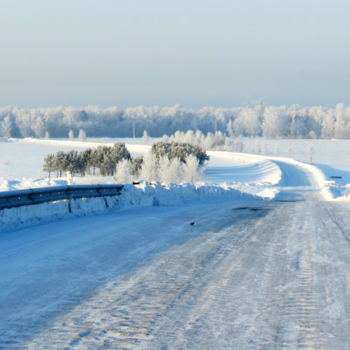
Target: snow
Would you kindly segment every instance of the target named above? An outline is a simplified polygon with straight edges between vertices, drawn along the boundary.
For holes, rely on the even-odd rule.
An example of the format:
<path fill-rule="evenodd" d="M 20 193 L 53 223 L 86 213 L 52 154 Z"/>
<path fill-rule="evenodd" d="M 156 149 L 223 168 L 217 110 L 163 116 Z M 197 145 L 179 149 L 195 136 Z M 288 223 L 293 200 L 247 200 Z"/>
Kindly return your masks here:
<path fill-rule="evenodd" d="M 155 197 L 160 205 L 172 205 L 197 201 L 236 199 L 244 199 L 256 200 L 273 198 L 278 191 L 275 186 L 281 181 L 281 171 L 276 164 L 268 160 L 257 157 L 224 152 L 209 152 L 211 159 L 206 169 L 204 183 L 195 186 L 190 184 L 176 185 L 168 185 L 166 189 L 159 184 L 155 186 L 148 185 L 138 189 L 131 185 L 126 186 L 122 196 L 115 200 L 109 198 L 108 208 L 118 209 L 133 206 L 139 206 L 152 205 Z M 6 155 L 2 161 L 8 165 L 1 173 L 3 177 L 0 186 L 0 190 L 4 191 L 69 184 L 67 179 L 34 178 L 37 175 L 44 175 L 40 170 L 43 157 L 49 152 L 56 152 L 61 149 L 68 150 L 72 148 L 79 149 L 99 146 L 98 142 L 85 142 L 66 140 L 47 140 L 25 139 L 0 144 Z M 38 205 L 32 208 L 22 208 L 0 211 L 0 228 L 4 229 L 64 218 L 71 216 L 77 216 L 101 213 L 107 209 L 105 203 L 102 199 L 75 200 L 73 214 L 68 213 L 68 202 Z M 79 184 L 96 183 L 114 183 L 114 179 L 110 177 L 87 176 L 82 178 L 76 177 L 74 182 Z M 149 150 L 150 145 L 126 144 L 133 156 L 146 154 Z M 11 179 L 11 174 L 22 173 L 22 171 L 33 178 Z M 19 152 L 23 157 L 22 162 L 12 155 Z"/>
<path fill-rule="evenodd" d="M 328 349 L 341 350 L 350 348 L 348 321 L 350 306 L 349 244 L 350 240 L 349 201 L 332 201 L 334 191 L 322 167 L 286 157 L 282 154 L 259 155 L 221 152 L 211 152 L 211 161 L 206 172 L 206 183 L 201 186 L 148 184 L 128 185 L 120 197 L 72 201 L 72 215 L 68 215 L 66 201 L 2 211 L 3 225 L 0 229 L 0 348 L 11 350 L 20 348 L 37 350 L 46 349 L 201 349 Z M 18 141 L 5 144 L 11 154 L 11 144 L 18 150 L 46 148 L 45 142 Z M 262 191 L 273 192 L 275 201 L 260 199 Z M 15 165 L 8 165 L 1 174 L 10 185 L 9 169 Z M 35 173 L 28 171 L 29 177 L 24 184 L 37 181 Z M 138 144 L 134 152 L 146 152 L 147 148 Z M 335 158 L 345 156 L 340 150 Z M 49 147 L 63 148 L 61 143 Z M 33 171 L 36 160 L 32 154 Z M 344 182 L 347 169 L 344 164 Z"/>
<path fill-rule="evenodd" d="M 0 177 L 0 190 L 5 191 L 19 189 L 39 187 L 62 184 L 67 184 L 66 179 L 47 179 L 47 174 L 42 171 L 42 163 L 45 156 L 50 153 L 54 153 L 60 150 L 67 151 L 73 148 L 80 150 L 90 147 L 96 147 L 101 144 L 112 145 L 115 140 L 103 143 L 86 141 L 88 142 L 65 140 L 12 139 L 10 142 L 0 142 L 0 149 L 3 156 L 0 161 L 1 168 Z M 280 174 L 278 168 L 272 163 L 267 160 L 262 160 L 258 157 L 252 158 L 248 158 L 243 155 L 237 154 L 229 154 L 225 152 L 209 152 L 211 159 L 206 169 L 204 181 L 207 184 L 214 184 L 219 185 L 225 183 L 252 194 L 267 193 L 265 186 L 271 186 L 278 183 Z M 114 183 L 113 177 L 102 177 L 97 178 L 92 177 L 75 178 L 75 184 L 97 183 Z M 147 145 L 133 144 L 127 144 L 127 148 L 133 156 L 145 155 L 149 150 L 151 146 Z M 273 190 L 269 190 L 269 196 L 273 196 Z M 20 159 L 15 156 L 21 154 Z"/>
<path fill-rule="evenodd" d="M 135 186 L 130 184 L 125 184 L 120 196 L 101 198 L 78 199 L 67 201 L 59 201 L 52 203 L 47 203 L 31 206 L 24 206 L 15 208 L 0 210 L 0 230 L 4 231 L 13 228 L 20 227 L 67 218 L 99 214 L 109 211 L 113 212 L 129 208 L 153 206 L 172 206 L 181 204 L 203 202 L 242 200 L 252 201 L 263 200 L 263 196 L 258 197 L 253 194 L 245 193 L 229 186 L 217 186 L 213 185 L 199 186 L 189 184 L 175 185 L 177 184 L 162 185 L 159 183 L 150 184 L 142 181 L 140 184 Z"/>
<path fill-rule="evenodd" d="M 43 224 L 2 234 L 0 242 L 0 301 L 2 305 L 0 323 L 0 346 L 10 350 L 20 348 L 40 350 L 45 349 L 81 349 L 101 347 L 143 349 L 245 349 L 272 348 L 283 349 L 318 348 L 342 350 L 350 346 L 348 331 L 349 289 L 350 283 L 349 274 L 348 243 L 338 226 L 350 229 L 342 222 L 348 218 L 348 203 L 313 201 L 307 201 L 283 204 L 274 202 L 221 201 L 197 204 L 192 203 L 173 207 L 151 206 L 56 222 Z M 301 180 L 306 171 L 289 164 L 282 169 L 286 172 L 293 171 L 284 186 L 308 185 L 309 179 Z"/>
<path fill-rule="evenodd" d="M 280 161 L 307 169 L 311 173 L 320 188 L 324 199 L 348 200 L 350 191 L 350 168 L 347 163 L 349 140 L 286 140 L 240 139 L 246 151 L 251 151 L 265 149 L 266 154 L 262 155 L 243 153 L 212 151 L 208 152 L 211 158 L 205 170 L 204 185 L 227 186 L 248 194 L 272 199 L 276 197 L 279 191 L 278 184 L 283 181 Z M 127 148 L 133 156 L 146 155 L 150 148 L 150 144 L 142 144 L 142 139 L 88 139 L 84 141 L 62 139 L 52 140 L 28 139 L 11 139 L 7 142 L 0 142 L 1 157 L 0 162 L 0 191 L 61 185 L 65 185 L 69 182 L 64 178 L 56 178 L 48 179 L 41 168 L 43 158 L 49 153 L 53 153 L 59 150 L 67 151 L 73 149 L 82 150 L 89 147 L 96 147 L 102 144 L 111 145 L 116 142 L 135 142 L 127 144 Z M 114 183 L 114 179 L 110 177 L 100 177 L 88 176 L 83 178 L 76 177 L 73 182 L 77 184 Z M 310 159 L 310 149 L 312 149 L 313 164 L 307 163 Z M 336 179 L 330 178 L 334 176 L 341 177 Z M 21 157 L 16 156 L 21 153 Z"/>
<path fill-rule="evenodd" d="M 282 174 L 278 164 L 278 160 L 302 167 L 308 167 L 318 182 L 318 186 L 323 188 L 323 197 L 328 200 L 332 198 L 347 199 L 347 195 L 350 191 L 350 171 L 346 161 L 348 157 L 347 147 L 350 143 L 346 140 L 262 140 L 242 139 L 245 151 L 251 151 L 265 149 L 267 153 L 263 156 L 244 153 L 223 152 L 215 151 L 208 152 L 211 158 L 205 170 L 204 184 L 229 185 L 240 191 L 258 196 L 273 198 L 278 194 L 278 184 L 281 180 Z M 53 153 L 59 150 L 67 151 L 71 149 L 83 150 L 88 147 L 96 147 L 101 144 L 110 145 L 119 141 L 135 142 L 132 144 L 127 142 L 127 147 L 133 156 L 145 155 L 152 146 L 141 144 L 142 139 L 94 139 L 83 141 L 62 139 L 54 140 L 28 139 L 12 139 L 8 142 L 0 142 L 1 157 L 0 162 L 0 191 L 51 186 L 64 185 L 68 183 L 66 178 L 56 179 L 48 179 L 42 169 L 42 160 L 49 153 Z M 97 177 L 89 176 L 84 178 L 76 177 L 73 182 L 77 184 L 98 183 L 114 183 L 114 179 L 110 177 Z M 310 154 L 309 148 L 313 148 L 313 158 L 314 164 L 307 164 Z M 330 179 L 334 175 L 343 177 L 340 179 Z M 19 153 L 22 157 L 16 157 Z"/>

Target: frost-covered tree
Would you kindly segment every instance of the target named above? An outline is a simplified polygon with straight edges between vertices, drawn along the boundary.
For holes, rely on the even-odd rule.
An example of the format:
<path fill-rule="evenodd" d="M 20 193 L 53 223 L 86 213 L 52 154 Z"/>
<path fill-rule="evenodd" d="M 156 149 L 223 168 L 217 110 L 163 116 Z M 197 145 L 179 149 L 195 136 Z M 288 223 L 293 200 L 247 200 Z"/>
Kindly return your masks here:
<path fill-rule="evenodd" d="M 183 181 L 183 165 L 182 161 L 178 158 L 174 158 L 170 160 L 170 165 L 167 172 L 161 172 L 162 176 L 167 178 L 167 182 L 175 183 L 179 183 Z"/>
<path fill-rule="evenodd" d="M 79 134 L 78 136 L 79 140 L 84 142 L 85 140 L 86 142 L 86 132 L 82 129 L 79 130 Z"/>
<path fill-rule="evenodd" d="M 194 133 L 192 130 L 188 130 L 184 135 L 182 139 L 182 142 L 187 143 L 193 144 L 195 142 Z"/>
<path fill-rule="evenodd" d="M 202 179 L 203 171 L 203 170 L 199 165 L 198 161 L 196 157 L 192 155 L 191 155 L 186 158 L 186 162 L 183 166 L 183 179 L 185 182 L 192 183 L 196 183 Z"/>
<path fill-rule="evenodd" d="M 92 155 L 92 167 L 99 169 L 101 175 L 114 175 L 116 164 L 123 159 L 131 159 L 130 153 L 128 151 L 125 144 L 119 143 L 115 143 L 112 147 L 104 146 L 98 146 L 94 151 Z"/>
<path fill-rule="evenodd" d="M 243 108 L 239 113 L 235 121 L 235 124 L 233 128 L 238 128 L 236 129 L 241 130 L 241 134 L 248 136 L 260 136 L 261 134 L 261 117 L 259 113 L 259 110 L 251 108 Z"/>
<path fill-rule="evenodd" d="M 68 164 L 68 160 L 66 155 L 64 152 L 60 151 L 56 153 L 55 158 L 54 167 L 57 172 L 57 176 L 60 177 L 61 177 L 63 172 L 67 171 Z"/>
<path fill-rule="evenodd" d="M 144 157 L 140 173 L 140 178 L 141 180 L 150 181 L 158 181 L 159 179 L 158 173 L 159 175 L 158 167 L 159 167 L 157 158 L 156 158 L 152 152 L 150 152 Z"/>
<path fill-rule="evenodd" d="M 73 130 L 70 130 L 68 133 L 68 139 L 73 140 L 74 138 L 74 134 Z"/>
<path fill-rule="evenodd" d="M 45 157 L 43 167 L 43 171 L 47 172 L 50 180 L 51 177 L 51 173 L 55 171 L 56 169 L 56 165 L 55 156 L 54 154 L 50 154 Z"/>
<path fill-rule="evenodd" d="M 46 137 L 45 136 L 45 134 L 48 130 L 45 124 L 47 124 L 46 123 L 43 117 L 37 117 L 33 119 L 32 125 L 32 129 L 35 137 L 40 138 Z"/>
<path fill-rule="evenodd" d="M 170 159 L 166 156 L 165 156 L 158 160 L 158 171 L 159 177 L 158 177 L 160 181 L 170 183 L 178 183 L 182 182 L 183 177 L 182 170 L 182 164 L 183 164 L 179 158 L 176 158 Z"/>
<path fill-rule="evenodd" d="M 159 141 L 167 143 L 169 142 L 169 136 L 165 134 L 161 137 L 161 140 Z"/>
<path fill-rule="evenodd" d="M 156 164 L 158 171 L 158 180 L 162 181 L 163 182 L 175 182 L 172 176 L 169 171 L 170 167 L 171 161 L 167 156 L 163 156 L 158 159 L 157 160 L 157 164 Z"/>
<path fill-rule="evenodd" d="M 93 151 L 91 148 L 87 148 L 89 149 L 84 150 L 79 153 L 80 162 L 81 166 L 81 174 L 83 177 L 86 173 L 89 174 L 92 172 L 90 170 L 92 166 L 93 168 L 94 163 L 93 158 Z"/>
<path fill-rule="evenodd" d="M 1 134 L 4 138 L 8 138 L 12 137 L 14 127 L 12 119 L 8 114 L 3 120 L 1 126 Z"/>
<path fill-rule="evenodd" d="M 136 157 L 132 159 L 130 165 L 131 169 L 131 173 L 132 175 L 135 179 L 139 178 L 143 162 L 143 157 Z"/>
<path fill-rule="evenodd" d="M 83 172 L 82 171 L 82 164 L 81 164 L 78 152 L 74 150 L 72 150 L 67 153 L 65 157 L 66 159 L 66 165 L 64 170 L 65 170 L 71 174 L 72 175 Z"/>
<path fill-rule="evenodd" d="M 326 113 L 322 119 L 322 137 L 328 139 L 334 137 L 335 118 L 334 116 Z"/>
<path fill-rule="evenodd" d="M 228 124 L 227 122 L 226 130 L 227 134 L 229 137 L 233 137 L 235 136 L 234 127 L 233 120 L 229 120 Z"/>
<path fill-rule="evenodd" d="M 146 130 L 144 130 L 142 138 L 142 142 L 145 144 L 148 144 L 149 142 L 149 136 Z"/>
<path fill-rule="evenodd" d="M 114 180 L 119 184 L 126 184 L 131 182 L 131 169 L 130 160 L 128 159 L 122 159 L 121 161 L 117 163 L 116 170 L 114 177 Z"/>

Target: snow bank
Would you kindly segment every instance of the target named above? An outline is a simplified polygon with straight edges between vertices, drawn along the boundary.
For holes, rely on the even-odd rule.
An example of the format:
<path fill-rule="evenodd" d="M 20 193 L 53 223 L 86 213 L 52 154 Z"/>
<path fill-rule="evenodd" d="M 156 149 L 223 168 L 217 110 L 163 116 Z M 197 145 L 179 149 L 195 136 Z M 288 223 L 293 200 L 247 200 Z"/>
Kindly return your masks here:
<path fill-rule="evenodd" d="M 233 156 L 238 157 L 244 157 L 247 161 L 251 160 L 254 164 L 258 164 L 263 161 L 267 161 L 273 164 L 273 165 L 270 165 L 270 171 L 274 166 L 278 168 L 273 171 L 267 172 L 267 175 L 270 180 L 270 184 L 278 185 L 283 179 L 282 173 L 280 167 L 274 162 L 281 162 L 285 163 L 290 164 L 298 168 L 304 169 L 309 175 L 312 182 L 320 191 L 321 197 L 325 200 L 330 200 L 334 199 L 330 186 L 331 186 L 331 182 L 327 180 L 327 178 L 323 172 L 318 167 L 308 163 L 304 163 L 300 161 L 295 160 L 291 158 L 283 157 L 276 157 L 260 155 L 250 154 L 245 153 L 223 152 L 212 152 L 215 153 L 222 153 L 227 157 Z M 265 189 L 269 190 L 268 188 Z"/>
<path fill-rule="evenodd" d="M 7 230 L 21 226 L 25 226 L 44 222 L 48 222 L 65 218 L 99 214 L 108 211 L 113 211 L 136 207 L 168 205 L 176 205 L 194 202 L 198 202 L 232 200 L 263 200 L 267 198 L 250 194 L 244 193 L 229 186 L 196 186 L 191 184 L 175 185 L 177 184 L 162 185 L 159 183 L 150 184 L 142 182 L 138 185 L 125 185 L 121 195 L 113 197 L 94 198 L 55 202 L 9 209 L 0 210 L 0 231 Z"/>
<path fill-rule="evenodd" d="M 210 156 L 209 164 L 205 171 L 205 182 L 208 184 L 226 184 L 242 192 L 256 196 L 273 199 L 279 190 L 275 187 L 281 182 L 282 176 L 282 172 L 279 166 L 274 162 L 269 159 L 258 156 L 247 154 L 231 152 L 215 151 L 207 152 Z"/>
<path fill-rule="evenodd" d="M 6 191 L 19 190 L 33 188 L 37 188 L 53 186 L 63 186 L 68 185 L 67 179 L 63 178 L 54 178 L 50 179 L 46 178 L 33 179 L 25 178 L 11 179 L 11 180 L 6 178 L 0 177 L 0 191 Z"/>
<path fill-rule="evenodd" d="M 268 186 L 276 185 L 280 183 L 282 176 L 282 172 L 278 165 L 266 157 L 256 155 L 232 152 L 214 151 L 209 151 L 210 160 L 206 172 L 206 181 L 216 183 L 222 182 L 231 183 L 245 183 Z"/>

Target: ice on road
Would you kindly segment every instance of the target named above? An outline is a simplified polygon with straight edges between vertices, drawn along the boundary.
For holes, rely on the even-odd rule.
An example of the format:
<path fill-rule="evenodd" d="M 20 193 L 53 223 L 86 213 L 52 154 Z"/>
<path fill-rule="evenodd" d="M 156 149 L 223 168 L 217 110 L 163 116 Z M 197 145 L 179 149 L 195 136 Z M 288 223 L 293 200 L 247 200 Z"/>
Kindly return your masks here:
<path fill-rule="evenodd" d="M 0 244 L 0 349 L 6 349 L 228 349 L 320 349 L 345 350 L 350 348 L 350 227 L 348 217 L 349 207 L 347 203 L 323 201 L 312 173 L 295 165 L 280 162 L 283 178 L 281 184 L 281 201 L 249 203 L 226 202 L 213 204 L 191 205 L 170 208 L 158 207 L 48 224 L 1 234 Z"/>

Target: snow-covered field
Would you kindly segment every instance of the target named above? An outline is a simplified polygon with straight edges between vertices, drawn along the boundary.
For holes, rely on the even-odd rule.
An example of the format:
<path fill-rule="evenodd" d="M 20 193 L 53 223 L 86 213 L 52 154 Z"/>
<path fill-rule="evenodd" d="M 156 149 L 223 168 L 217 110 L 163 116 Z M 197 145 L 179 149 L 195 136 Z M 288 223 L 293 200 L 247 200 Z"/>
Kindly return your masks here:
<path fill-rule="evenodd" d="M 165 188 L 159 185 L 153 186 L 140 186 L 143 188 L 135 188 L 131 185 L 124 188 L 122 196 L 115 201 L 111 200 L 107 207 L 111 210 L 139 206 L 151 205 L 154 198 L 161 205 L 174 205 L 196 201 L 237 200 L 249 200 L 270 199 L 274 197 L 278 191 L 277 186 L 281 180 L 281 170 L 277 164 L 269 160 L 256 156 L 225 152 L 209 152 L 210 160 L 206 168 L 203 181 L 195 186 L 189 184 L 175 185 L 169 185 Z M 117 140 L 103 140 L 99 142 L 95 140 L 86 142 L 62 140 L 46 140 L 24 139 L 0 143 L 1 148 L 5 156 L 2 160 L 4 168 L 1 172 L 0 183 L 0 191 L 4 191 L 67 184 L 67 178 L 56 178 L 48 179 L 46 174 L 41 171 L 43 158 L 49 153 L 53 153 L 60 150 L 67 151 L 73 148 L 79 150 L 89 147 L 96 147 L 101 144 L 111 145 Z M 52 204 L 44 204 L 31 207 L 23 207 L 0 211 L 0 229 L 8 229 L 17 225 L 29 224 L 67 217 L 68 212 L 66 201 Z M 73 216 L 77 216 L 100 213 L 106 210 L 105 203 L 99 199 L 74 200 Z M 90 176 L 88 177 L 74 177 L 74 183 L 78 184 L 91 183 L 114 183 L 113 177 Z M 132 156 L 144 155 L 149 151 L 150 145 L 137 144 L 126 144 Z M 21 155 L 17 159 L 15 155 Z"/>
<path fill-rule="evenodd" d="M 209 152 L 211 158 L 206 168 L 204 180 L 205 184 L 228 184 L 241 191 L 271 198 L 276 194 L 276 186 L 281 179 L 281 174 L 276 163 L 271 161 L 271 157 L 283 157 L 292 158 L 304 162 L 311 162 L 322 171 L 334 196 L 337 197 L 346 195 L 350 190 L 350 140 L 279 140 L 241 139 L 245 151 L 251 154 L 255 153 L 266 156 L 265 158 L 250 156 L 243 154 L 213 151 Z M 126 142 L 129 150 L 134 157 L 148 153 L 152 139 L 146 144 L 142 144 L 142 139 L 107 139 L 90 139 L 84 142 L 75 140 L 49 140 L 27 139 L 13 139 L 8 142 L 0 142 L 0 191 L 68 184 L 65 178 L 60 179 L 54 178 L 49 180 L 46 173 L 42 170 L 43 159 L 47 154 L 59 151 L 68 151 L 72 149 L 80 150 L 90 147 L 96 147 L 102 144 L 110 145 L 118 141 Z M 97 177 L 82 178 L 76 177 L 73 181 L 78 184 L 89 183 L 113 183 L 114 179 Z M 332 176 L 342 177 L 332 180 Z"/>
<path fill-rule="evenodd" d="M 96 147 L 101 144 L 111 145 L 118 140 L 90 141 L 86 142 L 62 140 L 47 140 L 25 139 L 23 140 L 14 140 L 7 142 L 0 142 L 0 149 L 2 156 L 0 162 L 0 191 L 5 191 L 17 189 L 40 187 L 52 185 L 66 184 L 68 182 L 64 179 L 48 179 L 47 174 L 42 171 L 42 165 L 44 157 L 50 153 L 55 153 L 60 150 L 65 151 L 73 149 L 80 150 L 90 147 Z M 204 178 L 204 182 L 208 184 L 229 184 L 241 189 L 249 193 L 261 193 L 263 190 L 265 196 L 272 196 L 274 191 L 266 192 L 266 186 L 271 186 L 277 184 L 280 180 L 280 172 L 277 166 L 273 162 L 255 157 L 246 157 L 239 154 L 229 154 L 225 152 L 209 152 L 211 158 L 207 166 Z M 133 156 L 145 155 L 149 151 L 150 145 L 134 144 L 127 144 L 127 148 Z M 105 177 L 91 178 L 83 178 L 75 177 L 75 183 L 99 182 L 115 182 L 112 178 Z"/>
<path fill-rule="evenodd" d="M 68 211 L 66 202 L 3 210 L 0 214 L 0 228 L 5 229 L 61 218 L 101 213 L 108 209 L 136 207 L 154 205 L 153 200 L 162 205 L 174 205 L 200 201 L 253 199 L 297 199 L 293 186 L 288 190 L 284 184 L 291 184 L 291 178 L 295 177 L 294 183 L 299 189 L 305 178 L 299 179 L 300 169 L 306 169 L 313 178 L 312 182 L 316 183 L 324 199 L 348 199 L 347 195 L 350 179 L 344 160 L 348 156 L 345 148 L 346 141 L 302 140 L 253 140 L 245 139 L 244 149 L 265 149 L 265 155 L 259 155 L 218 151 L 209 151 L 210 159 L 205 168 L 203 181 L 195 185 L 183 184 L 163 187 L 158 184 L 150 186 L 146 184 L 137 189 L 131 185 L 125 188 L 121 197 L 107 205 L 99 199 L 75 200 L 73 214 Z M 48 178 L 42 170 L 42 159 L 49 153 L 54 153 L 60 150 L 67 151 L 73 149 L 79 150 L 100 145 L 111 145 L 118 141 L 135 141 L 131 139 L 93 139 L 88 141 L 64 140 L 12 139 L 7 142 L 0 142 L 1 154 L 0 191 L 5 191 L 68 184 L 68 178 Z M 98 183 L 113 183 L 116 181 L 111 177 L 92 176 L 82 177 L 77 176 L 72 180 L 75 184 Z M 150 144 L 142 144 L 140 139 L 133 143 L 127 143 L 127 147 L 133 156 L 145 155 L 150 150 Z M 310 156 L 310 148 L 314 159 L 316 154 L 331 165 L 319 164 L 310 164 L 286 157 L 284 151 L 287 146 L 290 154 L 294 154 L 298 159 L 303 160 Z M 330 166 L 343 164 L 343 170 Z M 271 153 L 270 149 L 279 149 L 281 153 Z M 341 179 L 330 179 L 331 175 L 341 176 Z M 334 156 L 336 144 L 340 151 Z"/>

